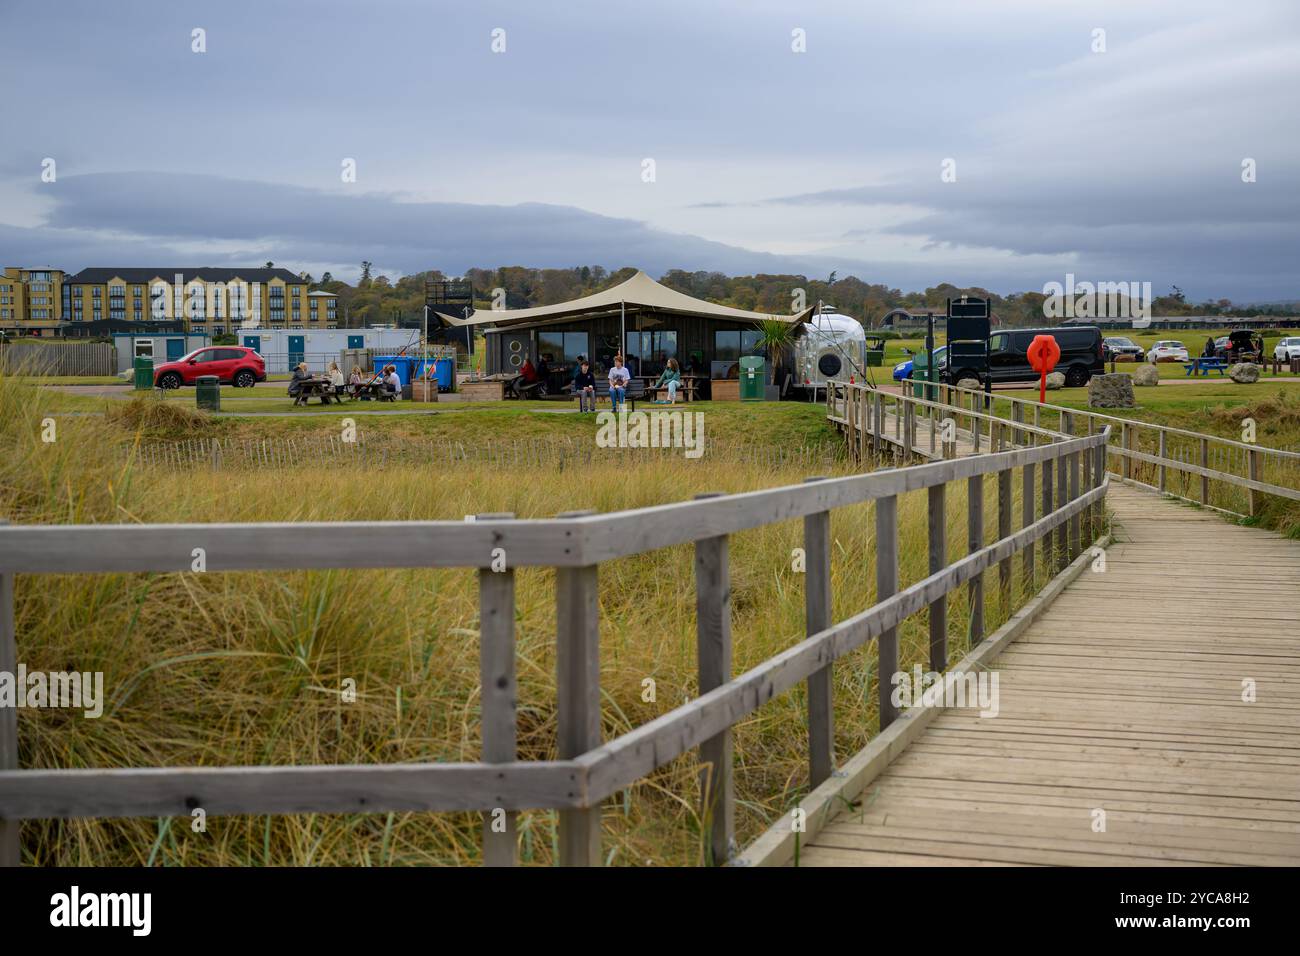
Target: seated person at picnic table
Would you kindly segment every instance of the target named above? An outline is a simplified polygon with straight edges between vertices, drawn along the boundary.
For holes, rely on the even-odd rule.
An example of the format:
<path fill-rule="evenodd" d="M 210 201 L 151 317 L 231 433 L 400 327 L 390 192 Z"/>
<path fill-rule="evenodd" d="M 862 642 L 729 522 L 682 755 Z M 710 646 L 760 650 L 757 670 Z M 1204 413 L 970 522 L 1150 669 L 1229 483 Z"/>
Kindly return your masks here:
<path fill-rule="evenodd" d="M 656 384 L 656 388 L 666 387 L 671 405 L 676 403 L 677 392 L 682 383 L 679 367 L 675 358 L 669 358 L 664 370 Z"/>
<path fill-rule="evenodd" d="M 305 362 L 300 362 L 293 370 L 292 377 L 288 387 L 288 394 L 294 398 L 294 404 L 305 404 L 305 398 L 302 383 L 311 377 Z"/>
<path fill-rule="evenodd" d="M 401 381 L 395 366 L 391 364 L 385 367 L 385 375 L 383 380 L 386 391 L 393 394 L 395 400 L 400 399 L 402 394 L 402 386 Z"/>
<path fill-rule="evenodd" d="M 351 370 L 348 380 L 348 384 L 354 386 L 361 385 L 365 380 L 364 376 L 359 366 L 354 365 Z"/>
<path fill-rule="evenodd" d="M 574 375 L 573 382 L 573 391 L 579 398 L 580 412 L 590 411 L 594 412 L 596 408 L 595 387 L 595 377 L 590 368 L 590 364 L 583 359 Z"/>
<path fill-rule="evenodd" d="M 1201 357 L 1209 358 L 1213 358 L 1216 353 L 1214 337 L 1209 337 L 1207 341 Z"/>
<path fill-rule="evenodd" d="M 608 374 L 611 403 L 615 411 L 626 401 L 626 388 L 631 376 L 628 370 L 623 364 L 623 359 L 620 354 L 616 354 L 613 359 L 613 365 Z"/>
<path fill-rule="evenodd" d="M 333 390 L 336 394 L 342 392 L 345 384 L 344 377 L 336 361 L 331 363 L 327 374 Z"/>

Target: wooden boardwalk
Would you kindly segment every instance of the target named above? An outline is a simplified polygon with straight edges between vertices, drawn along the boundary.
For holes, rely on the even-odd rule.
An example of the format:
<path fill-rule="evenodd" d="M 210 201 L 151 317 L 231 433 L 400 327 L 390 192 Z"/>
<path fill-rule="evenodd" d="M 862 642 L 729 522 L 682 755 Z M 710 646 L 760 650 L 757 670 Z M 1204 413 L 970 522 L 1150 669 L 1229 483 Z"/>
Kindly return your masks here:
<path fill-rule="evenodd" d="M 996 717 L 981 718 L 975 709 L 946 710 L 863 791 L 858 808 L 829 821 L 799 853 L 800 866 L 941 865 L 1295 865 L 1300 862 L 1300 542 L 1243 526 L 1116 482 L 1106 498 L 1114 514 L 1114 537 L 1103 572 L 1085 571 L 997 660 L 1001 709 Z M 1255 702 L 1242 701 L 1248 686 L 1254 686 Z"/>

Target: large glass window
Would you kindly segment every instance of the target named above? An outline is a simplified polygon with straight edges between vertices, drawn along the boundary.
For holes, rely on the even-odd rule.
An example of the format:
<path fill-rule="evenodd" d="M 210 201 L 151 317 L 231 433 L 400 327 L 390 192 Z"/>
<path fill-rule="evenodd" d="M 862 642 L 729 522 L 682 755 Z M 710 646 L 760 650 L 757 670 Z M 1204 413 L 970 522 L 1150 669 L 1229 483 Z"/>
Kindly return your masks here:
<path fill-rule="evenodd" d="M 759 356 L 763 354 L 759 346 L 760 332 L 756 330 L 720 330 L 715 332 L 715 349 L 714 360 L 736 362 L 743 356 Z"/>
<path fill-rule="evenodd" d="M 546 363 L 551 373 L 562 377 L 565 383 L 571 378 L 579 362 L 584 359 L 591 360 L 588 332 L 582 332 L 555 330 L 538 331 L 538 358 Z"/>
<path fill-rule="evenodd" d="M 627 332 L 624 354 L 625 363 L 631 374 L 635 376 L 659 375 L 663 370 L 669 358 L 677 358 L 677 332 L 673 330 Z"/>

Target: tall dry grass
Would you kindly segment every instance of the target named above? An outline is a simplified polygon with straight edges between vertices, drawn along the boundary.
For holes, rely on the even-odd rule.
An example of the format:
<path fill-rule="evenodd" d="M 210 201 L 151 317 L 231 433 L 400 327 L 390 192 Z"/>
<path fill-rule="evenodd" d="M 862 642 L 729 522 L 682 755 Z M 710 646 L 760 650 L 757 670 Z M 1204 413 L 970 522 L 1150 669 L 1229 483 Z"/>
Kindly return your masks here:
<path fill-rule="evenodd" d="M 58 709 L 20 712 L 21 764 L 26 767 L 142 767 L 474 760 L 479 752 L 476 578 L 471 570 L 18 576 L 17 589 L 18 656 L 32 670 L 104 671 L 108 705 L 96 721 Z M 0 507 L 8 520 L 26 522 L 159 522 L 455 519 L 471 513 L 508 511 L 527 519 L 584 507 L 608 512 L 687 499 L 704 490 L 729 492 L 801 482 L 804 470 L 743 468 L 726 459 L 690 461 L 670 452 L 632 468 L 599 461 L 583 474 L 476 466 L 437 471 L 406 465 L 362 472 L 308 468 L 195 471 L 181 476 L 121 459 L 119 445 L 146 435 L 201 434 L 207 426 L 197 415 L 170 422 L 144 400 L 110 416 L 56 417 L 57 441 L 43 443 L 41 403 L 30 388 L 0 379 Z M 189 820 L 29 821 L 22 830 L 27 862 L 58 865 L 469 864 L 477 860 L 479 820 L 475 814 L 407 814 L 209 817 L 205 834 L 192 832 Z M 600 570 L 601 666 L 604 735 L 613 738 L 696 695 L 692 551 L 681 547 L 607 563 Z M 803 577 L 790 569 L 803 527 L 797 520 L 734 535 L 731 554 L 735 671 L 749 668 L 803 638 Z M 679 759 L 609 802 L 604 809 L 604 849 L 611 864 L 697 864 L 704 859 L 694 755 Z M 738 837 L 747 842 L 806 792 L 805 698 L 801 687 L 771 702 L 735 729 Z M 556 757 L 553 572 L 526 568 L 517 574 L 520 760 Z M 870 505 L 837 510 L 832 519 L 834 615 L 838 621 L 874 602 L 874 518 Z M 837 753 L 843 758 L 865 745 L 877 730 L 874 642 L 837 663 L 834 682 Z M 926 574 L 924 492 L 900 500 L 903 585 Z M 555 814 L 522 813 L 521 857 L 545 865 L 556 857 Z M 900 628 L 903 667 L 928 660 L 927 626 L 923 614 Z M 954 557 L 966 549 L 965 493 L 949 495 L 949 550 Z M 966 602 L 956 594 L 950 604 L 952 658 L 965 650 Z M 989 631 L 1007 615 L 989 575 Z M 346 677 L 356 680 L 358 700 L 344 704 L 339 691 Z M 656 680 L 656 702 L 641 699 L 646 677 Z M 1013 607 L 1027 585 L 1017 578 Z"/>

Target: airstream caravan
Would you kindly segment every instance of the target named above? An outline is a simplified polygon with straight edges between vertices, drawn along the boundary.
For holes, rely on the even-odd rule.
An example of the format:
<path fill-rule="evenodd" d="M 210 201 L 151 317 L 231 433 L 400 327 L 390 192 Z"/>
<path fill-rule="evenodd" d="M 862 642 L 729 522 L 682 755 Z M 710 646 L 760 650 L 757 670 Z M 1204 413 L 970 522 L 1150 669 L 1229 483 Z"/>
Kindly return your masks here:
<path fill-rule="evenodd" d="M 866 333 L 860 322 L 850 316 L 841 314 L 833 307 L 823 305 L 802 328 L 802 333 L 796 340 L 794 351 L 795 367 L 798 373 L 797 385 L 809 389 L 823 389 L 828 382 L 864 381 L 867 358 Z"/>

